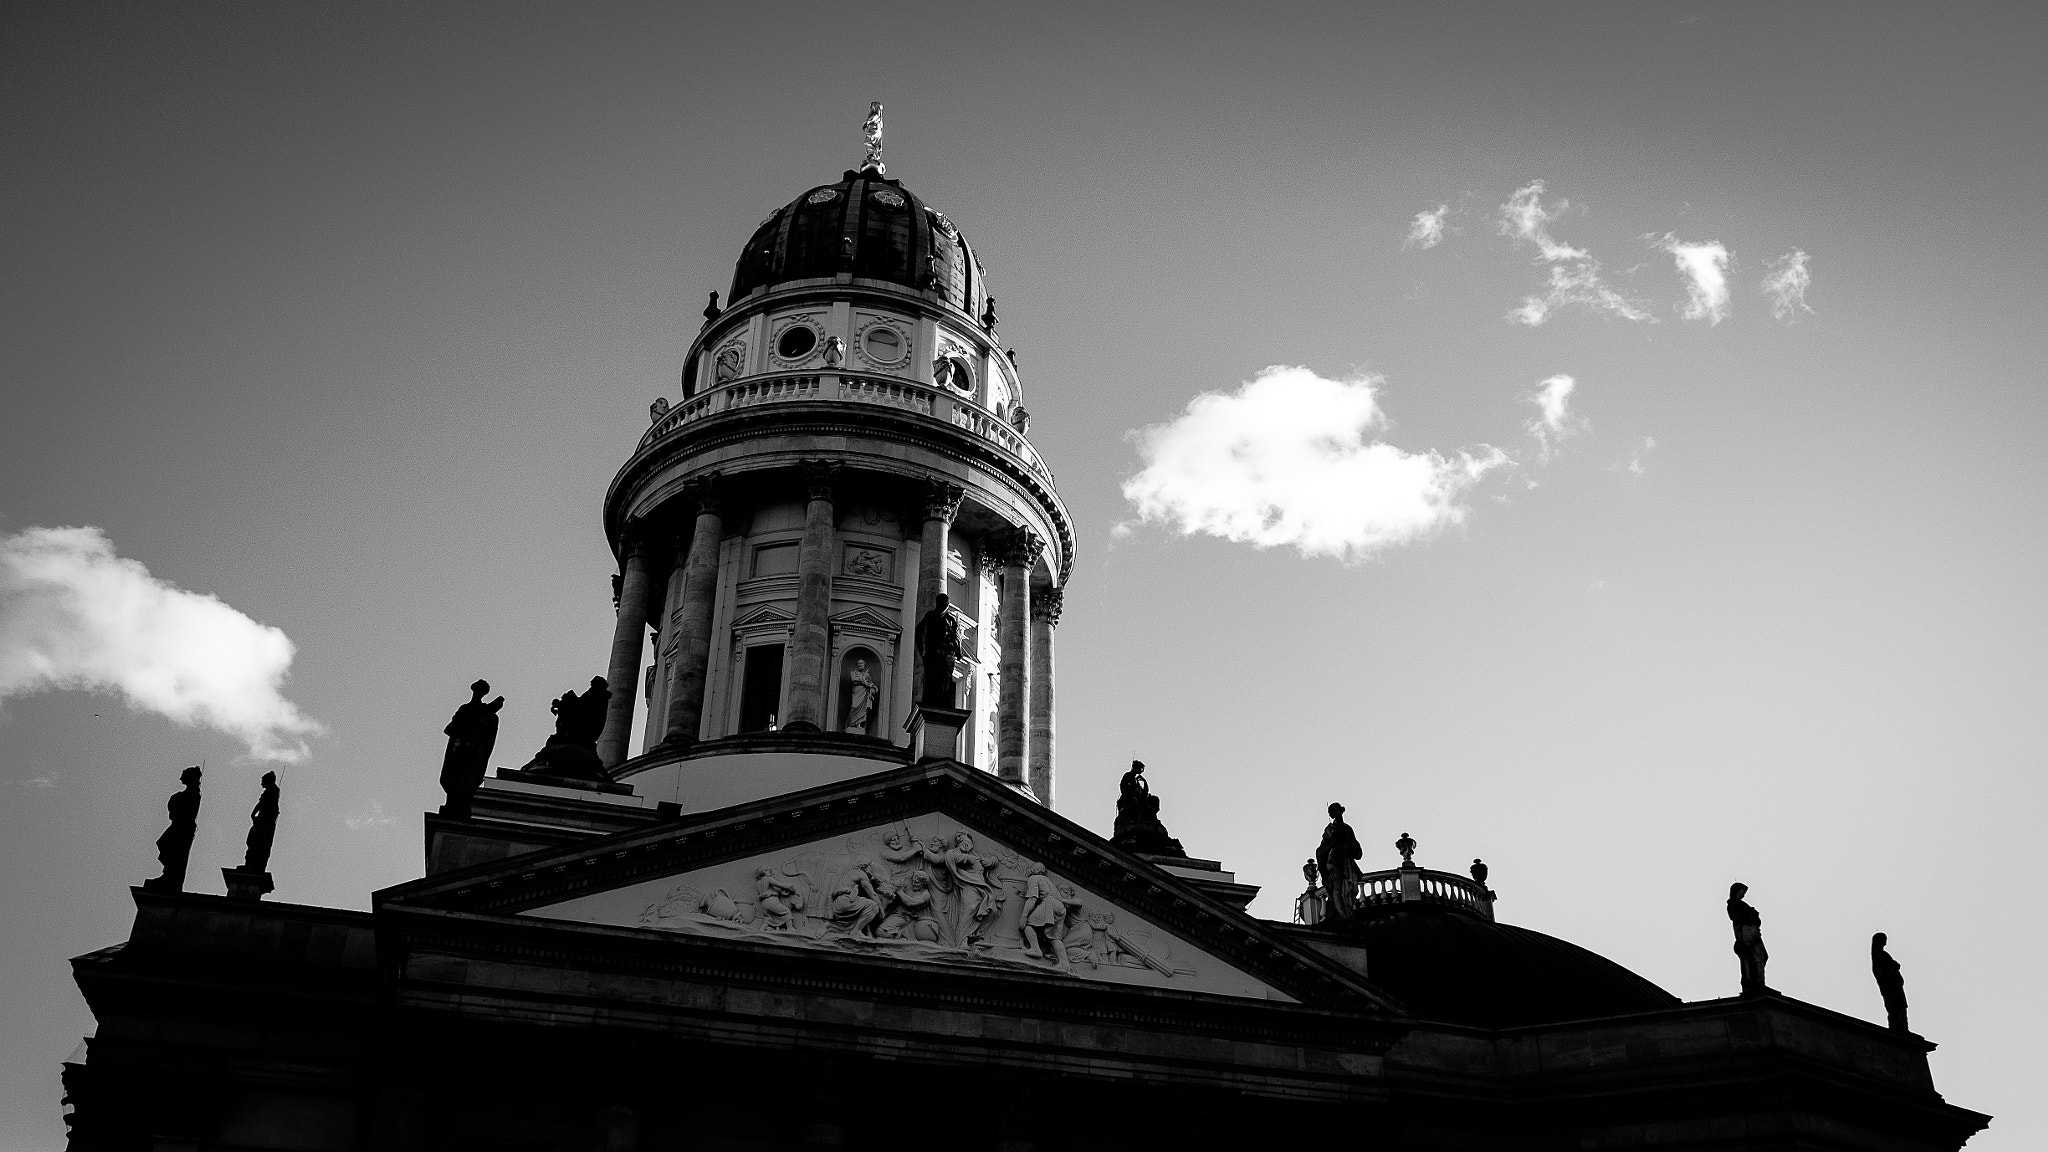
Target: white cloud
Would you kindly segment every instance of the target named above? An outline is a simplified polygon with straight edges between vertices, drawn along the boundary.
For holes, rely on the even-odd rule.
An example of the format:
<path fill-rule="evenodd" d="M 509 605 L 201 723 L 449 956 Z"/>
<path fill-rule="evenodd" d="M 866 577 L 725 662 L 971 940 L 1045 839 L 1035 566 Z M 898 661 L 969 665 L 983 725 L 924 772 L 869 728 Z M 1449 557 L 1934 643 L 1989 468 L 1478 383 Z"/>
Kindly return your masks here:
<path fill-rule="evenodd" d="M 1681 242 L 1672 232 L 1659 236 L 1648 237 L 1657 247 L 1673 256 L 1679 270 L 1687 279 L 1689 298 L 1681 313 L 1685 319 L 1706 319 L 1712 325 L 1716 325 L 1728 316 L 1730 295 L 1727 274 L 1731 254 L 1718 240 L 1699 243 Z"/>
<path fill-rule="evenodd" d="M 1541 381 L 1536 390 L 1524 397 L 1538 408 L 1538 414 L 1526 424 L 1526 430 L 1537 441 L 1540 459 L 1547 462 L 1553 457 L 1559 442 L 1587 428 L 1587 422 L 1569 410 L 1569 399 L 1576 386 L 1574 377 L 1564 374 L 1558 374 Z"/>
<path fill-rule="evenodd" d="M 371 797 L 368 801 L 368 808 L 364 815 L 343 817 L 343 822 L 351 832 L 373 827 L 395 825 L 395 819 L 384 815 L 380 802 Z"/>
<path fill-rule="evenodd" d="M 1766 264 L 1768 274 L 1760 284 L 1760 289 L 1769 300 L 1774 318 L 1785 323 L 1796 322 L 1800 313 L 1812 315 L 1813 311 L 1805 302 L 1805 295 L 1811 280 L 1807 267 L 1808 257 L 1804 250 L 1795 250 L 1776 260 Z"/>
<path fill-rule="evenodd" d="M 1542 325 L 1554 311 L 1573 305 L 1582 306 L 1594 312 L 1640 323 L 1656 323 L 1655 317 L 1638 303 L 1630 300 L 1606 285 L 1599 276 L 1597 262 L 1586 261 L 1577 263 L 1553 265 L 1550 269 L 1548 286 L 1544 294 L 1526 296 L 1521 305 L 1509 311 L 1507 319 L 1533 327 Z"/>
<path fill-rule="evenodd" d="M 1403 244 L 1404 248 L 1418 248 L 1426 250 L 1435 246 L 1442 240 L 1445 230 L 1445 218 L 1449 210 L 1449 204 L 1439 204 L 1435 209 L 1419 212 L 1413 220 Z"/>
<path fill-rule="evenodd" d="M 1642 444 L 1632 455 L 1626 466 L 1627 471 L 1634 475 L 1643 475 L 1646 470 L 1645 462 L 1650 453 L 1656 448 L 1656 443 L 1653 437 L 1646 436 Z"/>
<path fill-rule="evenodd" d="M 305 740 L 325 730 L 280 694 L 295 648 L 281 630 L 258 623 L 213 596 L 186 591 L 154 577 L 137 561 L 117 557 L 111 542 L 98 528 L 31 528 L 0 539 L 0 699 L 46 689 L 79 689 L 119 693 L 132 708 L 158 713 L 182 725 L 208 727 L 242 739 L 254 758 L 298 763 L 308 755 Z"/>
<path fill-rule="evenodd" d="M 1327 379 L 1304 367 L 1271 366 L 1232 393 L 1202 393 L 1174 420 L 1135 433 L 1144 467 L 1121 488 L 1144 522 L 1159 522 L 1186 534 L 1206 534 L 1259 547 L 1292 546 L 1305 556 L 1360 561 L 1385 548 L 1424 539 L 1467 516 L 1460 498 L 1490 470 L 1512 462 L 1490 445 L 1452 456 L 1409 452 L 1371 437 L 1387 423 L 1377 401 L 1378 377 Z"/>
<path fill-rule="evenodd" d="M 1541 259 L 1552 262 L 1591 260 L 1590 253 L 1556 241 L 1549 233 L 1550 223 L 1563 217 L 1571 209 L 1569 200 L 1559 199 L 1554 208 L 1545 208 L 1541 198 L 1546 186 L 1542 180 L 1536 180 L 1513 193 L 1507 202 L 1498 209 L 1498 226 L 1501 233 L 1521 243 L 1530 243 L 1538 249 Z"/>

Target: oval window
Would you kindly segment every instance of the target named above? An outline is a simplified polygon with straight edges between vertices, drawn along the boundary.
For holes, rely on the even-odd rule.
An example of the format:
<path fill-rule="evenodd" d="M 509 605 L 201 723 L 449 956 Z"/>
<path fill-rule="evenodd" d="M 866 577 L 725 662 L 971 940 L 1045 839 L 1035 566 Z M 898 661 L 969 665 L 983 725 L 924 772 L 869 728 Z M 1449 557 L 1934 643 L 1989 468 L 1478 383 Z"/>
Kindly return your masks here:
<path fill-rule="evenodd" d="M 817 339 L 815 331 L 807 325 L 797 324 L 784 330 L 777 341 L 777 353 L 781 358 L 793 360 L 807 356 L 816 347 Z"/>
<path fill-rule="evenodd" d="M 864 338 L 865 350 L 869 358 L 880 364 L 894 364 L 901 360 L 904 351 L 902 335 L 895 329 L 883 325 L 869 329 Z"/>

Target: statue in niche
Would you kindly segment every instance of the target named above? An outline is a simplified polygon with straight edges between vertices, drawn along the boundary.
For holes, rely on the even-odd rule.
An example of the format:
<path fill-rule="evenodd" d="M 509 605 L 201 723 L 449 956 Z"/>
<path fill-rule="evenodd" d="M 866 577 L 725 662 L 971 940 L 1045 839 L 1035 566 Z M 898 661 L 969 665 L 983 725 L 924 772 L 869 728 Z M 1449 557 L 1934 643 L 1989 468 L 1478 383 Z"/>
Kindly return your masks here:
<path fill-rule="evenodd" d="M 1022 912 L 1022 934 L 1026 956 L 1051 958 L 1056 968 L 1063 970 L 1071 968 L 1064 938 L 1067 905 L 1046 874 L 1043 863 L 1033 862 L 1027 865 Z"/>
<path fill-rule="evenodd" d="M 1141 853 L 1184 858 L 1186 854 L 1180 842 L 1171 836 L 1158 817 L 1159 799 L 1151 794 L 1143 762 L 1134 760 L 1121 779 L 1112 839 L 1116 846 Z"/>
<path fill-rule="evenodd" d="M 172 795 L 167 802 L 169 825 L 156 841 L 159 860 L 163 868 L 162 875 L 143 881 L 142 889 L 158 892 L 182 892 L 191 847 L 196 830 L 197 815 L 201 804 L 201 781 L 203 773 L 199 766 L 183 769 L 180 778 L 183 789 Z"/>
<path fill-rule="evenodd" d="M 592 677 L 589 689 L 580 696 L 572 691 L 551 702 L 550 710 L 556 717 L 556 729 L 543 748 L 523 769 L 541 774 L 596 781 L 609 780 L 595 750 L 596 743 L 604 727 L 611 694 L 605 677 Z"/>
<path fill-rule="evenodd" d="M 1330 819 L 1316 853 L 1316 862 L 1322 878 L 1325 898 L 1332 918 L 1339 919 L 1350 916 L 1357 909 L 1355 884 L 1362 878 L 1357 862 L 1362 856 L 1362 849 L 1353 831 L 1343 818 L 1344 806 L 1340 803 L 1331 803 L 1328 808 Z"/>
<path fill-rule="evenodd" d="M 448 739 L 439 782 L 447 798 L 440 812 L 450 817 L 466 819 L 470 814 L 473 796 L 485 777 L 499 727 L 499 713 L 506 701 L 502 695 L 486 704 L 482 698 L 491 690 L 489 682 L 480 678 L 471 685 L 471 701 L 460 706 L 444 729 Z"/>
<path fill-rule="evenodd" d="M 253 873 L 266 872 L 272 849 L 280 808 L 280 792 L 275 772 L 266 772 L 261 778 L 261 793 L 250 814 L 251 826 L 246 839 L 246 851 L 242 871 Z"/>
<path fill-rule="evenodd" d="M 877 682 L 868 670 L 865 659 L 856 658 L 854 669 L 850 676 L 850 692 L 845 732 L 868 735 L 872 712 L 878 690 Z"/>
<path fill-rule="evenodd" d="M 958 628 L 949 611 L 950 599 L 944 592 L 936 595 L 934 607 L 919 620 L 915 630 L 915 642 L 923 664 L 919 701 L 920 705 L 950 708 L 957 707 L 954 683 L 955 664 L 963 655 Z"/>
<path fill-rule="evenodd" d="M 742 373 L 744 362 L 744 352 L 742 346 L 736 344 L 727 346 L 719 351 L 714 358 L 713 372 L 715 384 L 725 384 L 738 378 Z"/>
<path fill-rule="evenodd" d="M 1411 868 L 1415 866 L 1412 858 L 1418 844 L 1405 830 L 1393 845 L 1402 858 L 1402 867 Z"/>
<path fill-rule="evenodd" d="M 1871 941 L 1871 963 L 1874 978 L 1879 988 L 1891 1031 L 1909 1033 L 1906 1001 L 1901 965 L 1886 951 L 1887 936 L 1884 932 L 1873 933 Z"/>
<path fill-rule="evenodd" d="M 1731 885 L 1727 902 L 1727 912 L 1734 934 L 1733 950 L 1739 959 L 1742 996 L 1760 995 L 1772 992 L 1764 979 L 1768 955 L 1761 934 L 1761 918 L 1756 909 L 1745 901 L 1748 886 L 1738 882 Z"/>

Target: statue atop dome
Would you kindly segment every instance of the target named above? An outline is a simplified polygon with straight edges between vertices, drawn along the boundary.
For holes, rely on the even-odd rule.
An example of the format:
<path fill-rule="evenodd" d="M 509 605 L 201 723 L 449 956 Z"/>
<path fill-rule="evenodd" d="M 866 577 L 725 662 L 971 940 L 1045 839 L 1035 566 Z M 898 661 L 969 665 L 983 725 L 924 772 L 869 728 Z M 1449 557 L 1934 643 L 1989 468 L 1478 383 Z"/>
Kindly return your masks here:
<path fill-rule="evenodd" d="M 879 174 L 886 174 L 886 167 L 881 158 L 883 135 L 882 102 L 873 101 L 863 127 L 865 142 L 865 157 L 862 169 L 871 169 Z"/>

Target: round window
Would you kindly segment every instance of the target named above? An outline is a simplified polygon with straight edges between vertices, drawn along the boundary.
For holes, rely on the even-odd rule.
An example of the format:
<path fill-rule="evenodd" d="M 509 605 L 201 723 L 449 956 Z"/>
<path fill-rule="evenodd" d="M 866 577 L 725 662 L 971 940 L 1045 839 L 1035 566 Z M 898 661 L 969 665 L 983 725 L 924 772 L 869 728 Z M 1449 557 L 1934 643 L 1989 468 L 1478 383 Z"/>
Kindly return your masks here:
<path fill-rule="evenodd" d="M 810 354 L 817 344 L 816 332 L 808 325 L 796 324 L 784 330 L 777 341 L 777 353 L 779 357 L 790 360 L 799 359 Z"/>
<path fill-rule="evenodd" d="M 824 204 L 836 199 L 838 194 L 835 189 L 828 187 L 815 190 L 807 198 L 807 202 L 813 204 Z"/>
<path fill-rule="evenodd" d="M 905 203 L 904 197 L 893 190 L 885 187 L 878 189 L 872 193 L 873 199 L 887 208 L 892 209 L 901 209 Z"/>
<path fill-rule="evenodd" d="M 879 364 L 895 364 L 904 356 L 903 335 L 893 328 L 885 326 L 877 326 L 868 330 L 864 338 L 864 345 L 867 356 Z"/>

